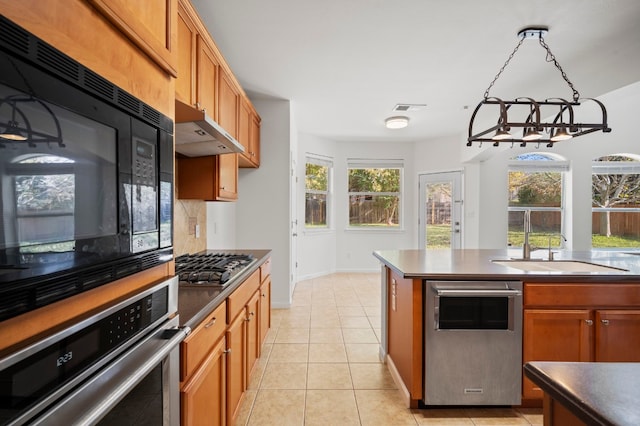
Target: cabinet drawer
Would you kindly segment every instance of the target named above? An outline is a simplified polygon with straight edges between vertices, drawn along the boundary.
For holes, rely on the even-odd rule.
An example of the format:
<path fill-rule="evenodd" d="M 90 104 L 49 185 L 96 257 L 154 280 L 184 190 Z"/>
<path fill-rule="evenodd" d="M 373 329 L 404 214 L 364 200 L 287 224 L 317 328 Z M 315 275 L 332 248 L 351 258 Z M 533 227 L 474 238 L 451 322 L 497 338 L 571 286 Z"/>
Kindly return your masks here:
<path fill-rule="evenodd" d="M 253 294 L 258 290 L 260 283 L 260 271 L 256 270 L 228 297 L 227 302 L 228 306 L 227 315 L 227 324 L 230 324 L 232 321 L 240 312 L 245 306 Z"/>
<path fill-rule="evenodd" d="M 205 318 L 183 342 L 181 346 L 181 381 L 185 380 L 192 374 L 205 358 L 211 349 L 222 336 L 223 338 L 226 327 L 226 312 L 227 304 L 225 300 L 209 315 Z"/>
<path fill-rule="evenodd" d="M 629 307 L 640 306 L 640 287 L 636 284 L 623 284 L 619 283 L 603 284 L 587 284 L 547 283 L 525 283 L 524 288 L 524 305 L 529 306 L 572 307 L 572 308 L 589 307 Z"/>
<path fill-rule="evenodd" d="M 264 282 L 264 281 L 267 277 L 271 275 L 271 260 L 269 257 L 260 267 L 260 282 Z"/>

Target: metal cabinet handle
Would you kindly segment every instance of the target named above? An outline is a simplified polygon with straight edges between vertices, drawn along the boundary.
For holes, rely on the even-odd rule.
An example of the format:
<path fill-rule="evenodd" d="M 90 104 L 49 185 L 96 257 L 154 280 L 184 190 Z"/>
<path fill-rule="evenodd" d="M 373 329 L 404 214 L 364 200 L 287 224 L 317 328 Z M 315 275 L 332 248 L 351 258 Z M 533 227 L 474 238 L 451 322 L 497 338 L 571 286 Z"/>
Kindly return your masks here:
<path fill-rule="evenodd" d="M 605 319 L 603 319 L 602 318 L 601 323 L 606 326 L 607 325 L 609 325 L 609 320 Z"/>
<path fill-rule="evenodd" d="M 209 328 L 215 324 L 216 320 L 215 316 L 214 318 L 213 318 L 203 327 L 205 328 Z"/>
<path fill-rule="evenodd" d="M 223 353 L 227 354 L 231 353 L 231 348 L 224 350 Z"/>
<path fill-rule="evenodd" d="M 593 320 L 587 319 L 589 320 L 585 320 L 586 324 L 589 326 L 593 325 Z"/>

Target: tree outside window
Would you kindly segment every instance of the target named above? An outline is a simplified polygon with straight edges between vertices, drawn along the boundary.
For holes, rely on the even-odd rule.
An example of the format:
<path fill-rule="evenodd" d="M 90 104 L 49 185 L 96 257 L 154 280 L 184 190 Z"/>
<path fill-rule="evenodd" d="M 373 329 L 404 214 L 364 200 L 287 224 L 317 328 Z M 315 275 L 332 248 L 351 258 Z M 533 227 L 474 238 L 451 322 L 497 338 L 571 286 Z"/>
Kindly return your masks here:
<path fill-rule="evenodd" d="M 640 244 L 640 160 L 624 155 L 611 155 L 595 159 L 592 164 L 592 248 L 638 248 Z"/>
<path fill-rule="evenodd" d="M 310 157 L 307 156 L 305 182 L 305 227 L 310 228 L 329 228 L 329 222 L 328 217 L 330 196 L 330 182 L 332 166 L 332 162 L 327 160 Z"/>
<path fill-rule="evenodd" d="M 370 227 L 392 229 L 400 228 L 401 176 L 402 178 L 402 166 L 388 167 L 366 167 L 362 165 L 350 164 L 348 171 L 349 219 L 349 227 Z"/>
<path fill-rule="evenodd" d="M 561 247 L 563 241 L 562 237 L 563 207 L 563 172 L 568 170 L 568 163 L 548 154 L 531 153 L 520 155 L 511 160 L 509 164 L 508 247 L 522 247 L 524 240 L 524 211 L 531 211 L 531 232 L 529 238 L 530 244 L 535 247 Z"/>

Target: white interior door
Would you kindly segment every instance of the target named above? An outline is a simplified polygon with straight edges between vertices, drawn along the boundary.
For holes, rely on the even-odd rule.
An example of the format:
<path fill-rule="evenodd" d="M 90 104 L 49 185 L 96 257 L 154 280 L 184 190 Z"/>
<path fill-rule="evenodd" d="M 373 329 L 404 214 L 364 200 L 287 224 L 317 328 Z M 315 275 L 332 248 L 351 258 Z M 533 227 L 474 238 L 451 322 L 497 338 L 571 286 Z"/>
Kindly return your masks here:
<path fill-rule="evenodd" d="M 462 180 L 462 171 L 457 171 L 423 174 L 419 175 L 419 249 L 426 249 L 446 248 L 457 249 L 462 247 L 462 205 L 463 205 L 461 184 Z"/>

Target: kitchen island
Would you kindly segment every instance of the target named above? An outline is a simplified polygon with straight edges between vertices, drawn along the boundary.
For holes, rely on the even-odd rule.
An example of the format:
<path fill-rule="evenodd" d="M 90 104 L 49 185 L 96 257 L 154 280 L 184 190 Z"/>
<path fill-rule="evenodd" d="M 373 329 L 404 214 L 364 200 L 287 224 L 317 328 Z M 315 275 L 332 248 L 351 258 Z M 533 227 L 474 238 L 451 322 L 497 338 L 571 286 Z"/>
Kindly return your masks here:
<path fill-rule="evenodd" d="M 522 343 L 522 363 L 533 361 L 640 361 L 640 256 L 613 252 L 558 252 L 553 262 L 546 262 L 547 251 L 532 253 L 533 262 L 525 264 L 510 261 L 521 256 L 521 252 L 513 250 L 479 250 L 396 250 L 376 251 L 372 254 L 382 262 L 382 336 L 379 356 L 387 363 L 396 383 L 403 393 L 407 405 L 415 408 L 423 404 L 425 397 L 425 351 L 425 320 L 435 313 L 426 311 L 426 295 L 427 281 L 520 281 L 523 285 Z M 543 391 L 524 376 L 522 382 L 522 405 L 541 406 Z M 562 264 L 565 270 L 522 270 L 528 265 L 544 268 Z M 594 271 L 586 271 L 589 264 L 595 264 Z M 573 272 L 565 266 L 576 266 Z"/>

